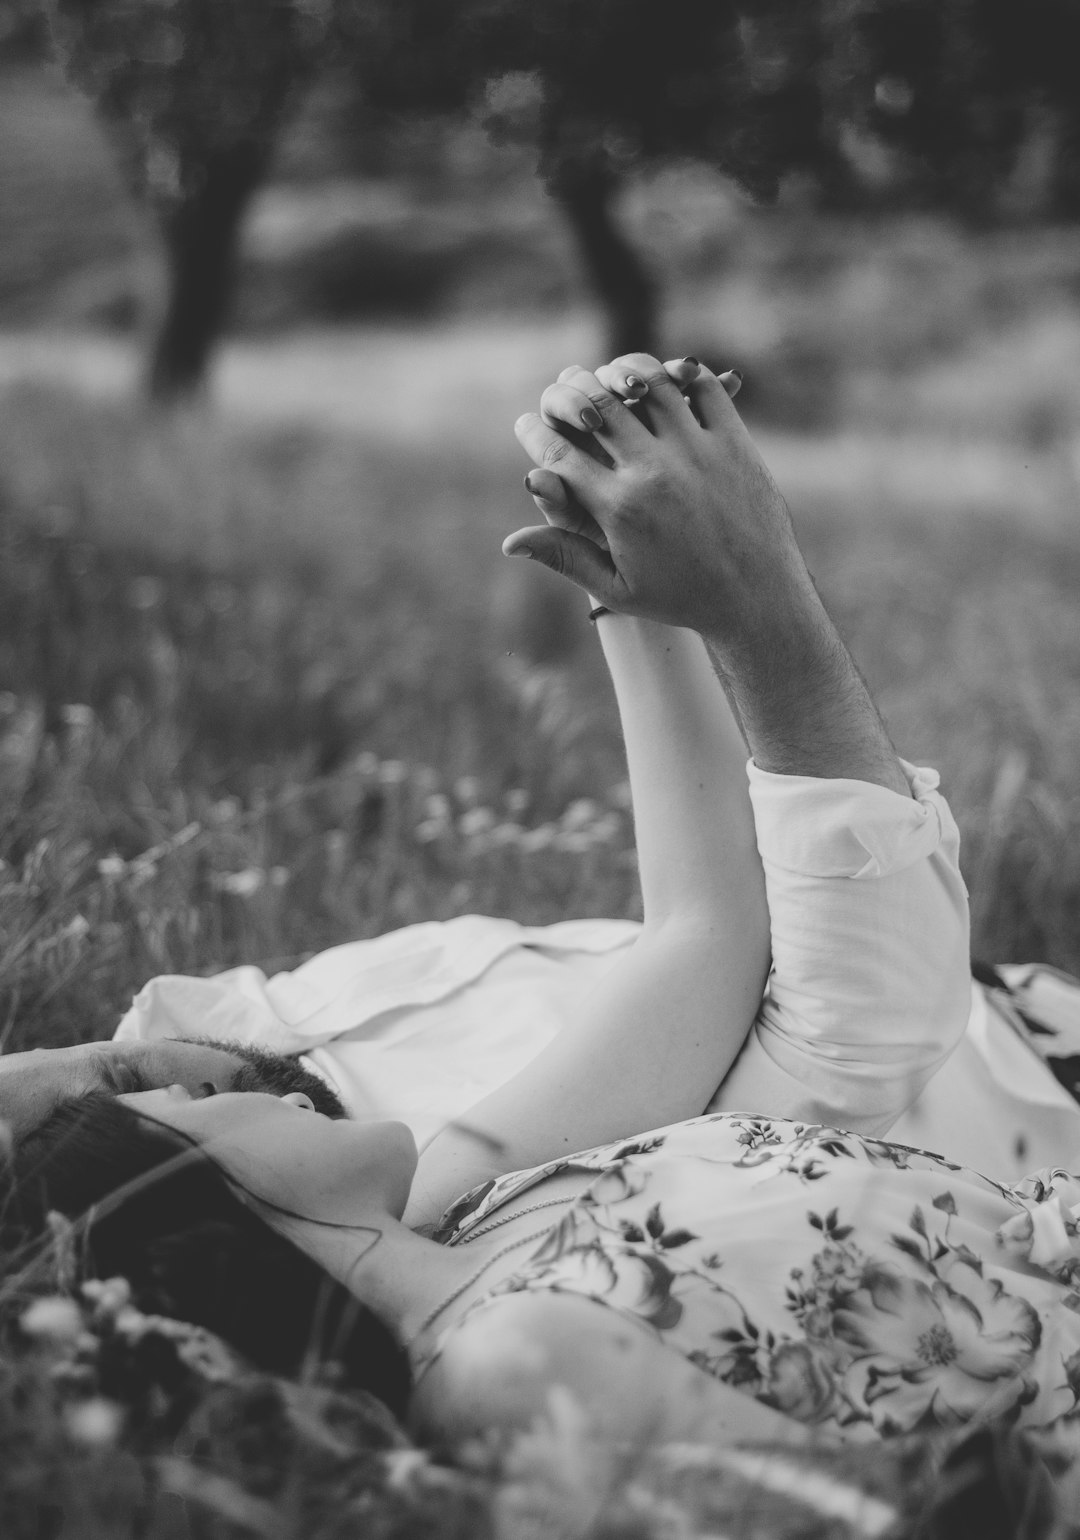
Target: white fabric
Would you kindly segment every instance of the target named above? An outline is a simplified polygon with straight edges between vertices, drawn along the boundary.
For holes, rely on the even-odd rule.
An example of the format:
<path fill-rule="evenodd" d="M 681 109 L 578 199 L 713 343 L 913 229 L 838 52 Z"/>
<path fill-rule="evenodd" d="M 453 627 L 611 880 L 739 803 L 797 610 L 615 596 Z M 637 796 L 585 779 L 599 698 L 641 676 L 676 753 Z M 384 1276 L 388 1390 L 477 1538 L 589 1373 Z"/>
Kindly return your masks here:
<path fill-rule="evenodd" d="M 774 938 L 775 975 L 754 1032 L 709 1110 L 741 1110 L 808 1118 L 831 1096 L 852 1108 L 851 1122 L 934 1151 L 1005 1181 L 1041 1164 L 1067 1164 L 1080 1150 L 1080 1109 L 967 977 L 965 896 L 958 869 L 956 829 L 932 772 L 911 770 L 912 799 L 861 782 L 770 776 L 751 766 L 751 792 L 767 879 Z M 237 968 L 208 979 L 165 976 L 148 982 L 116 1030 L 119 1038 L 203 1037 L 251 1042 L 282 1053 L 297 1053 L 335 1087 L 355 1117 L 402 1117 L 422 1142 L 527 1063 L 571 1017 L 585 992 L 636 938 L 638 927 L 627 921 L 585 920 L 534 928 L 476 915 L 430 923 L 326 950 L 294 971 L 269 978 L 255 967 Z M 928 1000 L 925 982 L 941 975 L 947 983 Z M 895 1111 L 923 1086 L 912 1106 L 894 1123 Z"/>

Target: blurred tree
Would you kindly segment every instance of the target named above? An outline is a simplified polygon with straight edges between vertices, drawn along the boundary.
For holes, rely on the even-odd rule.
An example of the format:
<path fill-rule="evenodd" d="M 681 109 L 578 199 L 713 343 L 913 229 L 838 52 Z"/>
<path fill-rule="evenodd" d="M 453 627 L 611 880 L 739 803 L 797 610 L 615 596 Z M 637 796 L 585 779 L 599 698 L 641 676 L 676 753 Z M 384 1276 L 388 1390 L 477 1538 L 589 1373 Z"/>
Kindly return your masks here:
<path fill-rule="evenodd" d="M 997 217 L 1013 208 L 1072 218 L 1080 214 L 1080 95 L 1076 83 L 1076 60 L 1080 55 L 1080 3 L 1076 0 L 1026 0 L 1022 6 L 1006 0 L 819 0 L 826 53 L 830 59 L 828 95 L 833 118 L 893 151 L 890 195 L 947 209 L 976 220 Z M 1045 185 L 1017 187 L 1023 177 Z"/>
<path fill-rule="evenodd" d="M 203 382 L 212 347 L 219 336 L 230 299 L 241 219 L 265 171 L 294 90 L 316 61 L 326 32 L 331 0 L 161 0 L 45 0 L 58 52 L 71 79 L 92 98 L 119 150 L 135 190 L 152 204 L 163 234 L 168 270 L 167 299 L 151 355 L 147 384 L 155 399 L 172 400 L 195 392 Z"/>
<path fill-rule="evenodd" d="M 340 18 L 364 104 L 388 113 L 478 111 L 495 137 L 534 144 L 541 177 L 570 222 L 589 283 L 607 314 L 610 352 L 658 346 L 657 284 L 620 225 L 616 206 L 628 177 L 637 170 L 685 159 L 712 163 L 759 199 L 774 196 L 785 171 L 812 165 L 839 185 L 847 165 L 823 132 L 820 93 L 813 67 L 822 44 L 814 4 L 794 8 L 785 0 L 642 0 L 544 0 L 403 0 L 391 9 L 362 0 L 340 0 Z"/>

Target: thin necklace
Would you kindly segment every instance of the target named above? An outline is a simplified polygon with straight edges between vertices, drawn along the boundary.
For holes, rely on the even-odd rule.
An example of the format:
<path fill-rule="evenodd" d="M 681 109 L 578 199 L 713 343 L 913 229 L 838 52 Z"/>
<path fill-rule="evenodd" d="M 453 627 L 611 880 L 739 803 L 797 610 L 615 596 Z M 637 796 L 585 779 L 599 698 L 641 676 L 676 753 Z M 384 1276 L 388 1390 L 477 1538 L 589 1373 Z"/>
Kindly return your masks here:
<path fill-rule="evenodd" d="M 530 1213 L 553 1206 L 572 1203 L 576 1195 L 565 1195 L 553 1198 L 519 1209 L 490 1221 L 483 1222 L 456 1242 L 450 1244 L 464 1246 L 500 1227 Z"/>
<path fill-rule="evenodd" d="M 485 1260 L 481 1266 L 447 1297 L 441 1301 L 422 1323 L 414 1335 L 410 1346 L 415 1344 L 428 1330 L 443 1312 L 478 1282 L 488 1268 L 501 1258 L 517 1248 L 548 1234 L 551 1226 L 545 1225 L 542 1229 L 522 1238 L 512 1241 Z"/>

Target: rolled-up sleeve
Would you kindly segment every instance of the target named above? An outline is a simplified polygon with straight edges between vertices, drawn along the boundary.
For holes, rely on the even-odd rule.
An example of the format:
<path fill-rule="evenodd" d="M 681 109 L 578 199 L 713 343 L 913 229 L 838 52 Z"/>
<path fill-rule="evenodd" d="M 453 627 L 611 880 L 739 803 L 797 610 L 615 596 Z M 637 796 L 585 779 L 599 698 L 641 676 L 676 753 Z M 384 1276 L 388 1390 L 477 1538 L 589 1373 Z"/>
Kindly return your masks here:
<path fill-rule="evenodd" d="M 963 1034 L 970 1009 L 969 921 L 967 895 L 959 867 L 959 833 L 934 771 L 903 763 L 911 797 L 863 781 L 776 775 L 748 767 L 757 838 L 765 870 L 774 960 L 765 999 L 743 1051 L 711 1102 L 709 1111 L 743 1111 L 836 1124 L 863 1133 L 884 1135 L 956 1046 Z"/>

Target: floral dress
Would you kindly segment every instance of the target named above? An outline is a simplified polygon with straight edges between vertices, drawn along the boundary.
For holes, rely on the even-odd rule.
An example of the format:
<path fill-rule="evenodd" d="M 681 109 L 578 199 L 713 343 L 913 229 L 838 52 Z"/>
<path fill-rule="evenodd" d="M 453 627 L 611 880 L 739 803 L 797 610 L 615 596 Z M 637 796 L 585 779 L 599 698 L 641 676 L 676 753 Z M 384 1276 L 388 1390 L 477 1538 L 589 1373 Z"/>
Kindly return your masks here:
<path fill-rule="evenodd" d="M 581 1294 L 636 1322 L 716 1379 L 799 1420 L 854 1440 L 948 1425 L 990 1415 L 1029 1427 L 1080 1414 L 1080 1178 L 1047 1170 L 1010 1189 L 926 1152 L 816 1125 L 727 1113 L 702 1117 L 489 1182 L 455 1202 L 435 1233 L 446 1244 L 460 1244 L 502 1204 L 567 1168 L 596 1174 L 520 1268 L 473 1304 L 440 1340 L 433 1355 L 460 1322 L 505 1293 L 543 1290 Z"/>

